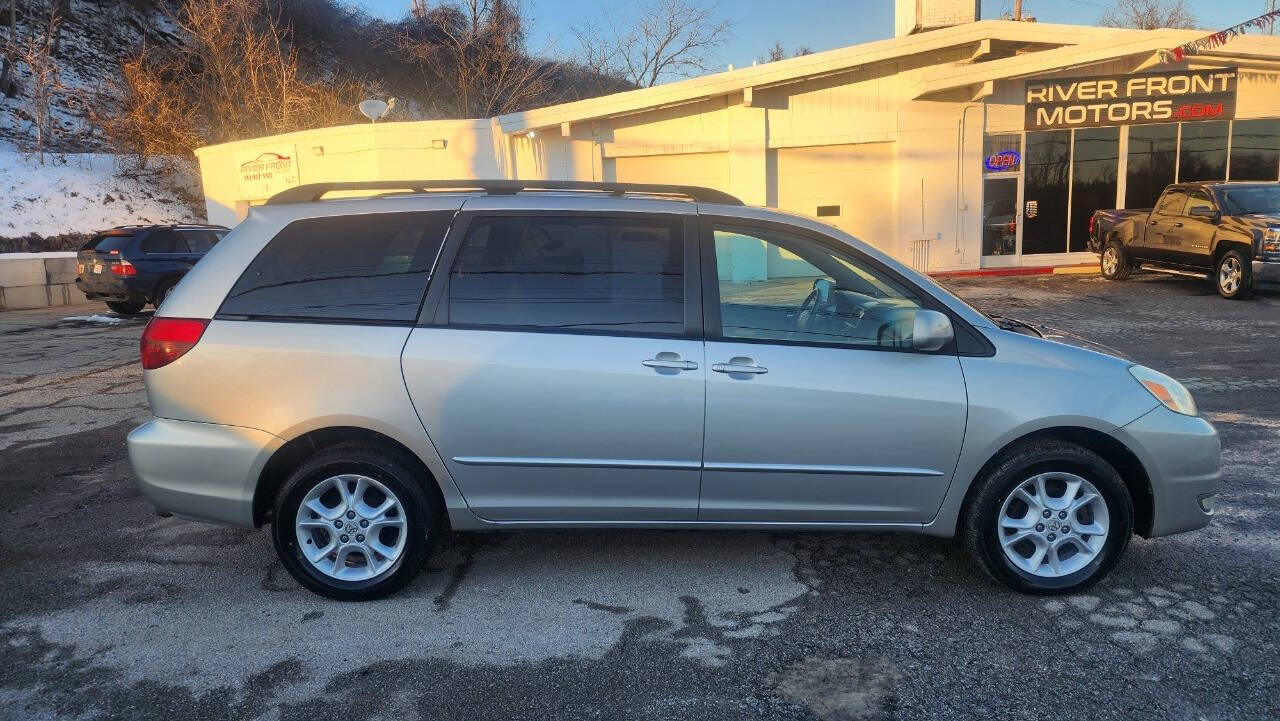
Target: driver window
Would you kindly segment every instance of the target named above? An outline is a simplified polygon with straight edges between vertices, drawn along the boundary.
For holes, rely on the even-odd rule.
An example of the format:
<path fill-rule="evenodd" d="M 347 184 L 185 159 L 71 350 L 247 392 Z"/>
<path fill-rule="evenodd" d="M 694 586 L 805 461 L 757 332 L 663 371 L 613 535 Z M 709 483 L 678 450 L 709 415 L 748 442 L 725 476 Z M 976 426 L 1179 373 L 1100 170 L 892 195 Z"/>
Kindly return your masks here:
<path fill-rule="evenodd" d="M 802 237 L 727 227 L 714 230 L 722 329 L 724 338 L 765 339 L 864 346 L 910 347 L 915 311 L 921 307 L 919 299 L 891 278 L 858 259 L 854 254 L 837 251 Z"/>
<path fill-rule="evenodd" d="M 1201 191 L 1194 191 L 1189 195 L 1187 203 L 1183 212 L 1184 215 L 1190 216 L 1193 208 L 1203 207 L 1211 211 L 1215 208 L 1208 195 Z"/>

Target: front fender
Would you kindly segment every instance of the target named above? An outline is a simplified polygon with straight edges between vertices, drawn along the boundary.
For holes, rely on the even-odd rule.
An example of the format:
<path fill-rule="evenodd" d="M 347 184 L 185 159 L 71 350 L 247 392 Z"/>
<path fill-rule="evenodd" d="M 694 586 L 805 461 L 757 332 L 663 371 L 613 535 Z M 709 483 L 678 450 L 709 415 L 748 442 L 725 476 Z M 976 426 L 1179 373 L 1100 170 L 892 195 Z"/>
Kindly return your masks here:
<path fill-rule="evenodd" d="M 935 518 L 922 529 L 931 535 L 954 536 L 959 513 L 971 485 L 987 462 L 1014 441 L 1031 434 L 1053 428 L 1081 428 L 1108 434 L 1153 410 L 1159 402 L 1129 376 L 1129 361 L 1102 353 L 1016 333 L 983 329 L 998 350 L 994 356 L 960 358 L 968 392 L 969 408 L 965 436 L 952 481 Z"/>

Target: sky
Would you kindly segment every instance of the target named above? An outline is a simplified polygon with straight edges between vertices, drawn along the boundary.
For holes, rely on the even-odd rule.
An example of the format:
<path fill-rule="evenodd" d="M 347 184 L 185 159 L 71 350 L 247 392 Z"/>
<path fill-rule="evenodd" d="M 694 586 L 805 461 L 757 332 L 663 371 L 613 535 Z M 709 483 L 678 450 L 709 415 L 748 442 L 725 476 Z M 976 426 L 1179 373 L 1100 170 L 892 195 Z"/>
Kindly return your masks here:
<path fill-rule="evenodd" d="M 746 66 L 779 41 L 789 50 L 804 45 L 817 52 L 893 36 L 893 0 L 720 0 L 717 10 L 720 16 L 734 20 L 730 39 L 718 53 L 721 65 Z M 599 21 L 604 7 L 616 4 L 619 12 L 625 17 L 626 9 L 645 4 L 644 0 L 522 0 L 533 26 L 529 44 L 531 52 L 544 56 L 572 55 L 577 46 L 571 28 L 587 19 Z M 1093 25 L 1110 4 L 1107 0 L 1023 0 L 1024 13 L 1044 22 Z M 1216 30 L 1258 16 L 1266 10 L 1267 0 L 1188 0 L 1188 5 L 1203 28 Z M 409 5 L 409 0 L 344 0 L 390 20 L 402 16 Z M 1003 12 L 1012 11 L 1013 0 L 981 0 L 982 19 L 998 19 Z"/>

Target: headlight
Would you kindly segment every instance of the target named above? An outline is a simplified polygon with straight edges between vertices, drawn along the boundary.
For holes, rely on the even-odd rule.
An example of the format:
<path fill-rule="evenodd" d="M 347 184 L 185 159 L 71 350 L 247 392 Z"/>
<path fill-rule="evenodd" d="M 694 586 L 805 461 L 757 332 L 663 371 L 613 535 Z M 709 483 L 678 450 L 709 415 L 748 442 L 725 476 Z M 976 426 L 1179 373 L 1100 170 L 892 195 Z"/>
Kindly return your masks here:
<path fill-rule="evenodd" d="M 1262 252 L 1267 255 L 1280 255 L 1280 227 L 1270 227 L 1264 231 L 1262 243 Z"/>
<path fill-rule="evenodd" d="M 1198 412 L 1194 401 L 1190 393 L 1181 383 L 1166 375 L 1140 365 L 1134 365 L 1129 368 L 1130 374 L 1149 392 L 1158 400 L 1169 409 L 1178 413 L 1190 416 L 1196 416 Z"/>

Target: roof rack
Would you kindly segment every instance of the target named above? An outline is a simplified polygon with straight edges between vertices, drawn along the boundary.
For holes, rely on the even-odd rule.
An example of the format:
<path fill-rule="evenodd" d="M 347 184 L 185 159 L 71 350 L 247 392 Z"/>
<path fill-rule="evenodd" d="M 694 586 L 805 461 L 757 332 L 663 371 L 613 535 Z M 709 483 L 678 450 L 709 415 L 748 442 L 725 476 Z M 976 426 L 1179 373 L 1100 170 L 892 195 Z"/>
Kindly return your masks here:
<path fill-rule="evenodd" d="M 392 180 L 324 182 L 300 185 L 273 195 L 266 202 L 267 206 L 320 201 L 329 192 L 353 190 L 407 190 L 414 193 L 479 190 L 491 195 L 513 195 L 525 191 L 584 191 L 606 193 L 617 196 L 636 194 L 682 196 L 698 202 L 742 206 L 742 200 L 721 191 L 704 187 L 682 185 L 550 180 L 487 180 L 464 179 L 460 180 Z"/>

